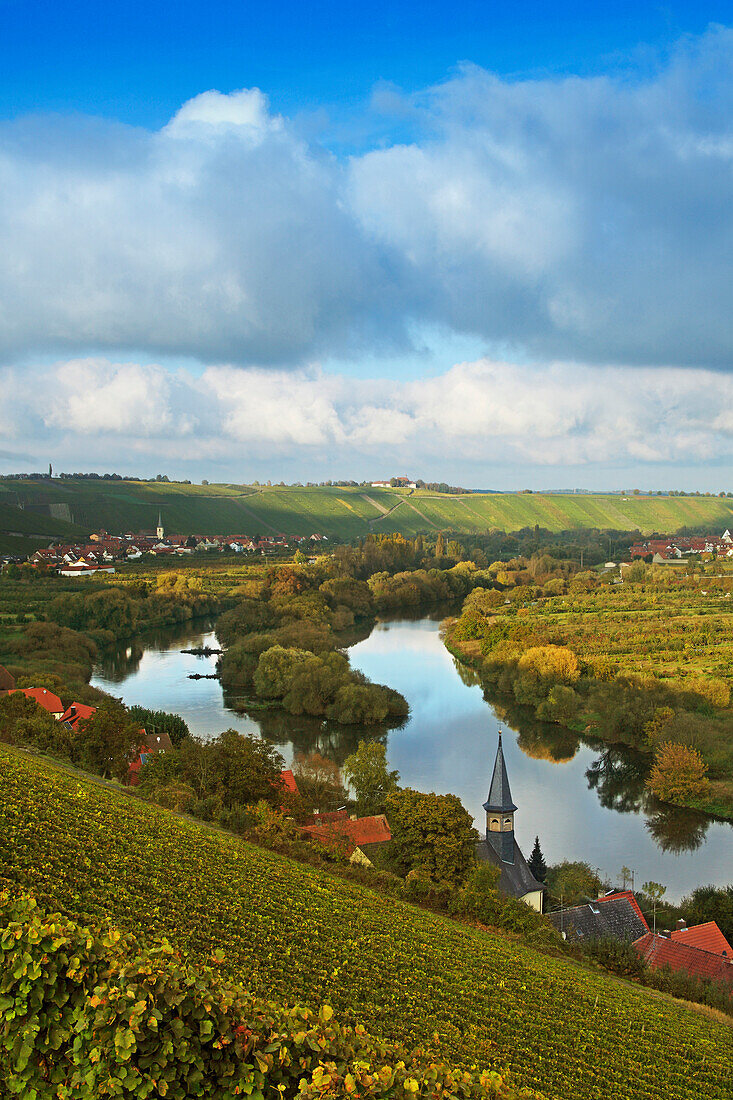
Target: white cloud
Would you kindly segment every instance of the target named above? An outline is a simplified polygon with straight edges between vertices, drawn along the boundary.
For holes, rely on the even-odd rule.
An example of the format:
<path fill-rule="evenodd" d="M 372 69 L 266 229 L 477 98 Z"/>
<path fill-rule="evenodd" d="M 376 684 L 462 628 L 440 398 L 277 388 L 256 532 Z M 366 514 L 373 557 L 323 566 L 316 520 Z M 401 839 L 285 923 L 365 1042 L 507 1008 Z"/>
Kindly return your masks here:
<path fill-rule="evenodd" d="M 24 119 L 0 127 L 0 356 L 7 361 L 31 353 L 78 355 L 94 353 L 179 355 L 217 362 L 297 368 L 317 357 L 354 358 L 407 347 L 410 332 L 426 322 L 480 337 L 488 348 L 513 348 L 540 361 L 730 367 L 733 341 L 733 205 L 730 201 L 733 89 L 730 62 L 733 32 L 717 27 L 697 39 L 687 38 L 655 75 L 507 81 L 473 66 L 417 96 L 390 99 L 402 134 L 409 126 L 414 137 L 343 158 L 301 137 L 293 121 L 273 115 L 261 90 L 205 91 L 188 101 L 161 131 L 149 132 L 96 120 Z"/>
<path fill-rule="evenodd" d="M 26 450 L 35 444 L 40 455 L 75 452 L 75 468 L 90 468 L 105 455 L 116 469 L 125 464 L 119 454 L 134 453 L 143 469 L 158 468 L 161 461 L 216 463 L 239 480 L 265 472 L 272 478 L 290 462 L 304 479 L 317 464 L 329 466 L 327 476 L 368 476 L 386 463 L 412 470 L 440 469 L 452 461 L 504 481 L 517 468 L 546 470 L 542 477 L 556 480 L 563 467 L 587 468 L 591 477 L 603 468 L 661 466 L 684 468 L 729 461 L 733 456 L 733 376 L 698 369 L 597 367 L 559 363 L 543 368 L 486 360 L 460 364 L 427 381 L 391 384 L 379 379 L 354 380 L 314 368 L 292 372 L 210 366 L 199 376 L 189 371 L 87 358 L 71 361 L 35 372 L 33 391 L 16 401 L 11 420 L 24 430 L 5 439 Z"/>

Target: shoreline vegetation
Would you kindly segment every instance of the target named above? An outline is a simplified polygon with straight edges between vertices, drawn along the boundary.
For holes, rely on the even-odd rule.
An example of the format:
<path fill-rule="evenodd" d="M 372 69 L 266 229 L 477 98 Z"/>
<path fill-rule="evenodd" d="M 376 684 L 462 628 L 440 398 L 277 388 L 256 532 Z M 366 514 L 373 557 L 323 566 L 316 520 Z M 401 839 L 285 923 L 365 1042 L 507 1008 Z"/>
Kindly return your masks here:
<path fill-rule="evenodd" d="M 445 624 L 444 641 L 451 654 L 476 672 L 480 682 L 504 698 L 528 708 L 536 719 L 607 743 L 628 746 L 646 755 L 651 765 L 647 785 L 649 792 L 663 802 L 700 810 L 721 818 L 733 819 L 733 710 L 730 705 L 730 678 L 733 667 L 733 618 L 730 609 L 733 575 L 713 563 L 703 572 L 637 563 L 625 571 L 623 585 L 592 572 L 577 573 L 567 585 L 516 585 L 505 593 L 475 590 L 465 601 L 460 616 Z"/>

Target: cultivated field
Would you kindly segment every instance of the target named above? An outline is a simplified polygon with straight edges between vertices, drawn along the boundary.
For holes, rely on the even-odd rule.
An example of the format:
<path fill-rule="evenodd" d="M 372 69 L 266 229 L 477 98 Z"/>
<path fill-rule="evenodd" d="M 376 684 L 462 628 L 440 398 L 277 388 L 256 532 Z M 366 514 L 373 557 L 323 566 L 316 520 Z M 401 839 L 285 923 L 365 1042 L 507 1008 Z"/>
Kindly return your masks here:
<path fill-rule="evenodd" d="M 34 892 L 42 902 L 84 922 L 111 919 L 125 930 L 167 937 L 197 963 L 218 949 L 225 953 L 225 973 L 273 999 L 316 1005 L 326 1000 L 343 1016 L 361 1021 L 374 1033 L 437 1049 L 443 1058 L 512 1069 L 517 1079 L 538 1088 L 548 1098 L 643 1100 L 722 1100 L 729 1096 L 733 1033 L 723 1021 L 562 959 L 540 955 L 524 945 L 422 911 L 247 844 L 15 752 L 0 747 L 0 879 Z"/>
<path fill-rule="evenodd" d="M 493 528 L 508 531 L 537 526 L 553 531 L 589 528 L 669 534 L 688 527 L 716 533 L 733 524 L 733 498 L 595 495 L 489 494 L 445 495 L 422 490 L 320 487 L 315 488 L 220 485 L 199 486 L 174 483 L 46 480 L 0 482 L 0 536 L 12 530 L 30 530 L 18 527 L 18 502 L 44 506 L 65 505 L 76 527 L 87 532 L 102 527 L 113 533 L 155 529 L 159 510 L 169 533 L 250 534 L 309 534 L 317 532 L 347 540 L 373 533 L 434 534 L 437 530 L 478 534 Z M 60 538 L 69 528 L 47 517 Z"/>

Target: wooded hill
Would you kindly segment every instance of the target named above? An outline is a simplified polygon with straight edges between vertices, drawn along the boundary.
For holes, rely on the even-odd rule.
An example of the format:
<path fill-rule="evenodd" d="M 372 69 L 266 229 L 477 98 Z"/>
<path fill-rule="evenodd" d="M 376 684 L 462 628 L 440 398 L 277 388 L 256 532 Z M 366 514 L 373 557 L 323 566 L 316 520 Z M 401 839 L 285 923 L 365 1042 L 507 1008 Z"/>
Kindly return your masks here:
<path fill-rule="evenodd" d="M 195 485 L 161 482 L 44 479 L 35 481 L 0 480 L 0 551 L 22 541 L 16 536 L 9 540 L 9 532 L 65 538 L 103 528 L 111 532 L 154 530 L 160 511 L 166 531 L 172 534 L 261 534 L 309 535 L 315 532 L 347 541 L 371 533 L 434 534 L 438 531 L 477 534 L 492 529 L 514 531 L 537 525 L 552 532 L 586 528 L 671 534 L 685 528 L 719 533 L 733 525 L 733 498 L 699 496 L 676 497 L 601 495 L 557 495 L 533 493 L 443 494 L 425 490 L 384 489 L 367 487 L 259 487 L 239 485 Z"/>
<path fill-rule="evenodd" d="M 421 1046 L 459 1064 L 510 1069 L 516 1081 L 536 1087 L 543 1097 L 633 1100 L 724 1100 L 729 1094 L 733 1036 L 728 1022 L 563 958 L 539 953 L 527 944 L 458 923 L 285 858 L 20 753 L 0 746 L 0 883 L 34 893 L 43 905 L 86 923 L 110 921 L 138 936 L 167 937 L 192 965 L 204 965 L 220 950 L 222 974 L 273 1000 L 316 1007 L 326 1000 L 342 1017 L 363 1022 L 374 1034 Z"/>

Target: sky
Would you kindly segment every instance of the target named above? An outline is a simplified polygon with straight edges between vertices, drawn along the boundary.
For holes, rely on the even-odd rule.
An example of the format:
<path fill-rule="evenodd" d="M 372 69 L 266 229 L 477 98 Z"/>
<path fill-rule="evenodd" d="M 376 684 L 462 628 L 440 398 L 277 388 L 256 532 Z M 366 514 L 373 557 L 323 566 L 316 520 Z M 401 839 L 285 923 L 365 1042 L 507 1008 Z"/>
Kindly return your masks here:
<path fill-rule="evenodd" d="M 398 473 L 477 488 L 625 488 L 728 490 L 733 446 L 733 30 L 729 4 L 427 3 L 166 3 L 0 2 L 0 473 L 47 468 L 232 481 L 384 478 Z"/>

